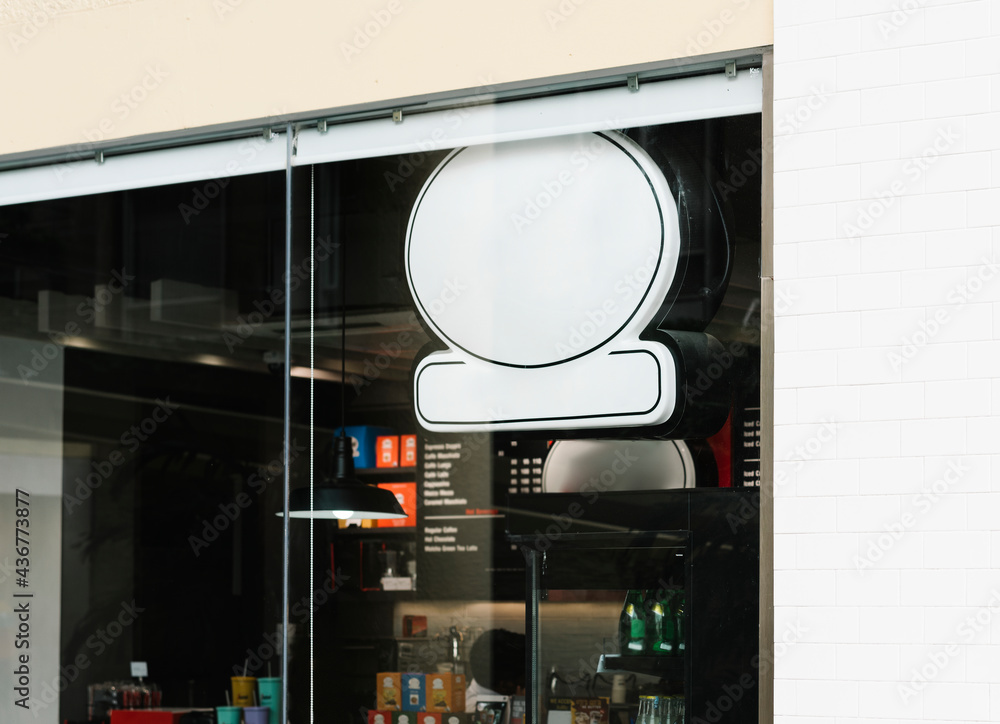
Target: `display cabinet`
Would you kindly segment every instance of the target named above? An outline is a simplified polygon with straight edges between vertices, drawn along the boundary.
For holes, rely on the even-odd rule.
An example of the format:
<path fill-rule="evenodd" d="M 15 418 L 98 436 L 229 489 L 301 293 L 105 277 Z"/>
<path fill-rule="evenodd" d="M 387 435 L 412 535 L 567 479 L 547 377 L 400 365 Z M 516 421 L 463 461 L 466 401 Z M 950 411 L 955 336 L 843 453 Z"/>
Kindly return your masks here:
<path fill-rule="evenodd" d="M 527 581 L 527 724 L 560 723 L 559 699 L 607 696 L 611 724 L 625 724 L 636 719 L 640 695 L 683 697 L 683 722 L 707 721 L 716 724 L 748 724 L 757 720 L 758 653 L 759 491 L 748 489 L 698 488 L 659 491 L 576 494 L 512 495 L 508 498 L 507 535 L 525 556 Z M 582 614 L 581 603 L 604 613 L 603 634 L 581 633 L 593 640 L 568 640 L 566 621 Z M 658 635 L 672 642 L 652 652 L 665 608 L 671 620 Z M 636 604 L 629 615 L 622 612 L 627 598 Z M 642 618 L 643 625 L 628 626 L 628 616 Z"/>

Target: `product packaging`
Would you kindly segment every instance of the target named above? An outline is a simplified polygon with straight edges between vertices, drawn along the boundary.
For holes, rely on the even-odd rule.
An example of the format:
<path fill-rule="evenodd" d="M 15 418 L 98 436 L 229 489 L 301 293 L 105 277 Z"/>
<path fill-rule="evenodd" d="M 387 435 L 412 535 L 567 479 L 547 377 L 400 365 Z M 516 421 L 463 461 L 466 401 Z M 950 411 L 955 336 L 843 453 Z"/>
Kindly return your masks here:
<path fill-rule="evenodd" d="M 400 436 L 400 467 L 415 467 L 417 464 L 417 436 L 413 434 Z"/>
<path fill-rule="evenodd" d="M 347 426 L 344 430 L 352 440 L 353 457 L 356 469 L 376 468 L 376 440 L 378 436 L 390 435 L 393 431 L 389 428 L 370 426 Z M 333 433 L 339 437 L 341 431 L 338 427 Z"/>
<path fill-rule="evenodd" d="M 376 468 L 394 468 L 399 466 L 399 436 L 391 435 L 393 436 L 378 436 L 376 439 L 376 450 L 377 454 L 376 463 Z"/>
<path fill-rule="evenodd" d="M 401 675 L 399 672 L 384 672 L 377 674 L 376 691 L 376 710 L 385 711 L 401 711 L 402 694 Z"/>
<path fill-rule="evenodd" d="M 465 712 L 465 678 L 464 674 L 444 673 L 426 674 L 427 687 L 426 702 L 427 710 L 433 712 Z"/>
<path fill-rule="evenodd" d="M 402 620 L 403 638 L 426 637 L 428 630 L 427 617 L 423 615 L 405 615 Z"/>
<path fill-rule="evenodd" d="M 403 673 L 401 677 L 403 694 L 402 703 L 402 709 L 405 711 L 417 712 L 425 710 L 425 674 L 421 673 Z"/>

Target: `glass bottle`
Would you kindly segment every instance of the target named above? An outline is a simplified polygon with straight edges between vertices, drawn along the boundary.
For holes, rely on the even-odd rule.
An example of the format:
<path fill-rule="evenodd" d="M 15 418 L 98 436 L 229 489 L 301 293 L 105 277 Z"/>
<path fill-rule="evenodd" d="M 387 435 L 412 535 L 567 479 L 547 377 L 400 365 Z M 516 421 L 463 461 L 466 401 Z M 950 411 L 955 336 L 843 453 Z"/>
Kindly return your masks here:
<path fill-rule="evenodd" d="M 675 629 L 676 643 L 676 653 L 679 655 L 685 651 L 686 609 L 685 595 L 683 589 L 676 592 L 673 607 L 673 613 Z"/>
<path fill-rule="evenodd" d="M 657 698 L 656 696 L 643 695 L 639 697 L 639 708 L 636 720 L 636 724 L 656 724 L 656 712 L 654 708 L 654 704 Z"/>
<path fill-rule="evenodd" d="M 621 655 L 641 655 L 646 653 L 644 595 L 643 591 L 634 589 L 628 591 L 619 620 L 619 641 Z"/>
<path fill-rule="evenodd" d="M 668 590 L 661 593 L 650 608 L 649 619 L 647 626 L 649 634 L 649 649 L 651 653 L 658 655 L 670 655 L 676 653 L 676 642 L 677 636 L 674 609 L 677 592 L 673 590 Z"/>

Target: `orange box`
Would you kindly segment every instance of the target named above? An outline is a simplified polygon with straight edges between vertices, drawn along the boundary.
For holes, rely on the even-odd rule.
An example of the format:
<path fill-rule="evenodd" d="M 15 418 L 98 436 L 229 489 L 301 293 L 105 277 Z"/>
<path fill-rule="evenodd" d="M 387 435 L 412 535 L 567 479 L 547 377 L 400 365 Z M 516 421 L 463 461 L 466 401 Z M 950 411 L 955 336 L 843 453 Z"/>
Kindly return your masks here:
<path fill-rule="evenodd" d="M 376 468 L 391 468 L 399 466 L 399 436 L 378 436 L 376 439 Z"/>
<path fill-rule="evenodd" d="M 376 710 L 381 711 L 401 711 L 401 706 L 402 697 L 401 672 L 383 672 L 376 675 Z"/>
<path fill-rule="evenodd" d="M 427 621 L 427 616 L 423 615 L 404 615 L 402 621 L 403 638 L 424 637 L 428 636 Z"/>
<path fill-rule="evenodd" d="M 416 482 L 404 482 L 402 483 L 379 483 L 377 487 L 391 491 L 394 494 L 407 515 L 406 519 L 377 519 L 377 527 L 416 527 Z"/>
<path fill-rule="evenodd" d="M 426 689 L 425 704 L 428 712 L 465 712 L 465 678 L 463 674 L 445 673 L 434 673 L 426 675 Z"/>
<path fill-rule="evenodd" d="M 400 466 L 405 467 L 415 467 L 417 464 L 417 435 L 400 435 Z"/>

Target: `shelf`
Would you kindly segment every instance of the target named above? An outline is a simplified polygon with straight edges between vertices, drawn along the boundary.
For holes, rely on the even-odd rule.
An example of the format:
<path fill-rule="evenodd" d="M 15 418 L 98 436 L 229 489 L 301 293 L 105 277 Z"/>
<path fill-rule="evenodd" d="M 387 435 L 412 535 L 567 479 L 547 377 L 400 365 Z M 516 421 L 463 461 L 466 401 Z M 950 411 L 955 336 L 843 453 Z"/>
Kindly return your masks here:
<path fill-rule="evenodd" d="M 601 655 L 597 671 L 599 673 L 607 671 L 618 671 L 644 674 L 677 681 L 684 681 L 684 656 L 632 656 L 610 655 Z"/>

